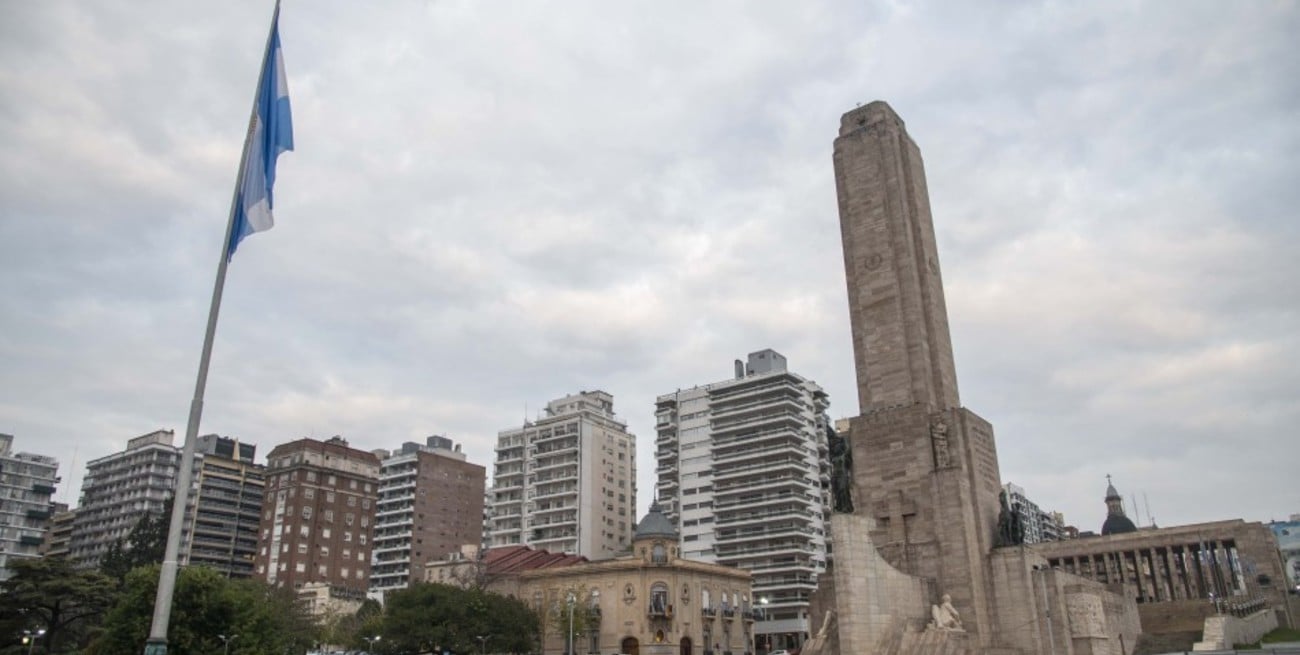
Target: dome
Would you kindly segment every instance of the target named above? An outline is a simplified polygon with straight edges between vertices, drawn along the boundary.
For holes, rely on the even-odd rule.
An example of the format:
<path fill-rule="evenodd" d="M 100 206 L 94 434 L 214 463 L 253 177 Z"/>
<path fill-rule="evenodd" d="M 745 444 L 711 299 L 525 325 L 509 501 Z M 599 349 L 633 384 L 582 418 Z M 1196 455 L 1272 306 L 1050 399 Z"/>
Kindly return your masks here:
<path fill-rule="evenodd" d="M 1106 535 L 1136 532 L 1137 528 L 1131 520 L 1122 514 L 1112 514 L 1107 517 L 1102 527 L 1101 534 Z"/>
<path fill-rule="evenodd" d="M 634 536 L 635 540 L 658 537 L 667 538 L 674 540 L 678 540 L 678 533 L 675 527 L 663 513 L 660 505 L 655 500 L 650 507 L 648 512 L 638 524 Z"/>

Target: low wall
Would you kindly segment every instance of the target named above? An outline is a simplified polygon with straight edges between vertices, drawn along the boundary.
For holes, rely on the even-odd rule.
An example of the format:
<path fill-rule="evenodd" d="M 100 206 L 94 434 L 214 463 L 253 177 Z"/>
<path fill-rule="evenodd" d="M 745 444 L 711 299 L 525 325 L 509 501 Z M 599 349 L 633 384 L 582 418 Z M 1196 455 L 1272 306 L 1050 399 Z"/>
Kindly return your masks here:
<path fill-rule="evenodd" d="M 1266 634 L 1278 627 L 1276 612 L 1271 609 L 1264 609 L 1244 617 L 1239 617 L 1228 615 L 1216 615 L 1205 619 L 1202 641 L 1193 644 L 1193 651 L 1208 651 L 1228 649 L 1237 644 L 1248 644 L 1257 642 Z"/>

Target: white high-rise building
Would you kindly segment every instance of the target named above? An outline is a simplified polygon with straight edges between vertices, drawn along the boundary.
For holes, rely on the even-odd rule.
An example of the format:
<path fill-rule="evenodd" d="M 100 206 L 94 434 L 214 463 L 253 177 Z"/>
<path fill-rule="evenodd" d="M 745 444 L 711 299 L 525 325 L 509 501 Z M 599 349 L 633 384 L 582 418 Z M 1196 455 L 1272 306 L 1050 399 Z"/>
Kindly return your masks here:
<path fill-rule="evenodd" d="M 629 550 L 636 522 L 635 436 L 629 433 L 625 423 L 614 415 L 612 395 L 600 390 L 570 395 L 548 403 L 543 418 L 499 433 L 489 513 L 490 547 L 520 545 L 585 556 L 593 559 L 608 558 Z"/>
<path fill-rule="evenodd" d="M 12 435 L 0 434 L 0 581 L 9 578 L 8 562 L 15 559 L 38 557 L 46 526 L 52 514 L 52 496 L 55 492 L 55 485 L 59 480 L 57 473 L 58 463 L 53 457 L 12 451 Z"/>
<path fill-rule="evenodd" d="M 656 403 L 658 500 L 680 532 L 682 557 L 730 565 L 753 573 L 753 592 L 763 615 L 755 625 L 755 640 L 775 648 L 801 644 L 810 631 L 807 617 L 809 598 L 826 567 L 829 476 L 827 394 L 815 383 L 787 370 L 785 357 L 770 349 L 749 354 L 747 363 L 735 362 L 735 378 L 659 396 Z"/>

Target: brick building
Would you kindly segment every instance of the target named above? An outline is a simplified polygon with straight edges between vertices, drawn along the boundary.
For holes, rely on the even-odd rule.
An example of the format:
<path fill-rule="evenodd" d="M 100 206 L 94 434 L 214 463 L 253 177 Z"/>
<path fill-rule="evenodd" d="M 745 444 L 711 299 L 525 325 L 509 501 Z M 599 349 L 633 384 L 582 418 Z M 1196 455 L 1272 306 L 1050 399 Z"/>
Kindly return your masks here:
<path fill-rule="evenodd" d="M 277 446 L 268 455 L 266 478 L 266 495 L 259 527 L 258 552 L 255 560 L 256 576 L 278 586 L 299 588 L 308 583 L 325 583 L 333 587 L 364 592 L 368 587 L 372 546 L 371 535 L 377 497 L 380 460 L 376 455 L 349 447 L 347 441 L 337 436 L 324 441 L 306 438 Z"/>
<path fill-rule="evenodd" d="M 379 592 L 404 588 L 423 577 L 425 564 L 458 551 L 463 544 L 480 544 L 482 539 L 485 467 L 468 462 L 460 447 L 445 437 L 431 435 L 423 445 L 410 441 L 382 460 L 374 532 L 374 564 L 370 581 L 370 590 Z"/>

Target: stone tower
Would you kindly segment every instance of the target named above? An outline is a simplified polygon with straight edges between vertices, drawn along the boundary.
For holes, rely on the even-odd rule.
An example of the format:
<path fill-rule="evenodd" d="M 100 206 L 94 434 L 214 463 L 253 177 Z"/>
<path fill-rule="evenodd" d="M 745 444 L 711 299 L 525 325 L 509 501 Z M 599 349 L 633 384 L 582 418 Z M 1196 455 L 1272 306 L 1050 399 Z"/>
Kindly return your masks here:
<path fill-rule="evenodd" d="M 844 114 L 833 148 L 861 415 L 849 421 L 847 455 L 841 455 L 832 474 L 838 509 L 830 521 L 835 553 L 832 580 L 818 589 L 819 598 L 832 598 L 838 622 L 833 639 L 829 633 L 810 640 L 808 655 L 876 653 L 895 655 L 970 655 L 1132 653 L 1138 623 L 1136 604 L 1088 580 L 1048 569 L 1047 560 L 1013 541 L 994 547 L 1001 483 L 992 425 L 960 404 L 937 249 L 920 153 L 897 114 L 884 102 L 874 102 Z"/>
<path fill-rule="evenodd" d="M 948 311 L 943 298 L 943 285 L 920 149 L 912 141 L 897 114 L 884 102 L 875 102 L 848 113 L 841 119 L 839 138 L 835 140 L 835 187 L 839 194 L 840 228 L 844 245 L 844 271 L 849 286 L 849 316 L 853 332 L 853 351 L 858 373 L 858 401 L 862 412 L 878 407 L 924 403 L 941 410 L 962 405 L 957 396 L 957 375 L 952 359 L 952 340 L 948 333 Z"/>
<path fill-rule="evenodd" d="M 992 425 L 960 405 L 939 262 L 921 155 L 897 114 L 885 102 L 874 102 L 844 114 L 833 150 L 861 415 L 852 420 L 849 438 L 854 457 L 854 513 L 870 518 L 869 539 L 880 556 L 899 572 L 929 581 L 932 604 L 940 594 L 950 594 L 972 638 L 982 641 L 990 634 L 990 598 L 984 556 L 990 551 L 999 508 L 1000 479 Z"/>

